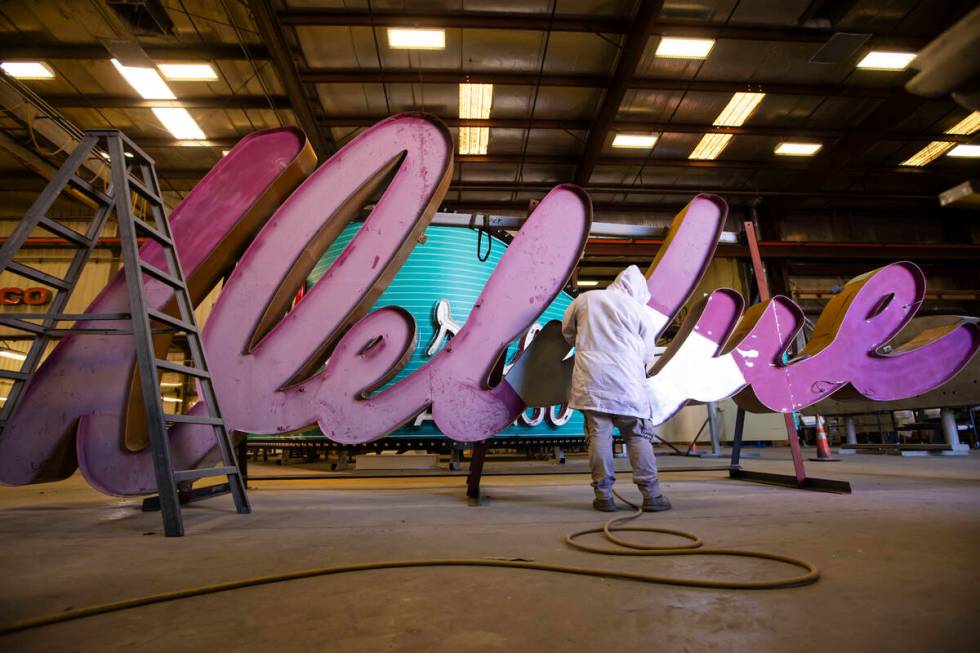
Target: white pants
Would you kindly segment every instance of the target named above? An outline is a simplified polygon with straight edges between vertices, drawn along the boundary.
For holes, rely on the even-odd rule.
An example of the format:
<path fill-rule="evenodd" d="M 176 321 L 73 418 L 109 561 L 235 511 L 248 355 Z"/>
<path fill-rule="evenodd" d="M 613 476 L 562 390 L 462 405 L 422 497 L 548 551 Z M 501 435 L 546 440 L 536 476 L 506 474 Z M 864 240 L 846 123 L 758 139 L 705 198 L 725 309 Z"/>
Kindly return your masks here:
<path fill-rule="evenodd" d="M 652 443 L 654 435 L 654 428 L 651 420 L 630 416 L 617 415 L 585 410 L 585 427 L 588 446 L 593 487 L 597 496 L 604 497 L 611 495 L 611 489 L 616 479 L 612 446 L 614 426 L 618 429 L 627 446 L 634 482 L 645 497 L 657 497 L 662 495 Z"/>

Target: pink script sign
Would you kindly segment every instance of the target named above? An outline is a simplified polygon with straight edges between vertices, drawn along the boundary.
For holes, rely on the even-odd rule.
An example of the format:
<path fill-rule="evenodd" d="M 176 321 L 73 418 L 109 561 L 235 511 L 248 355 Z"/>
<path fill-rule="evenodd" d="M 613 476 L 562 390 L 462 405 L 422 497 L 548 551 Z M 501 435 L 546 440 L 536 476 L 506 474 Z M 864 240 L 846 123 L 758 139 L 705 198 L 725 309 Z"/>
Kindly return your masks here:
<path fill-rule="evenodd" d="M 293 130 L 257 133 L 243 140 L 192 192 L 171 217 L 182 261 L 194 286 L 209 289 L 254 235 L 227 281 L 203 332 L 216 389 L 231 430 L 290 433 L 316 424 L 335 442 L 356 443 L 380 438 L 429 407 L 440 430 L 456 440 L 473 441 L 488 438 L 516 419 L 526 406 L 507 382 L 490 383 L 507 347 L 529 327 L 564 286 L 581 255 L 591 226 L 591 201 L 581 189 L 560 184 L 539 203 L 501 259 L 462 329 L 428 364 L 388 390 L 375 392 L 402 367 L 418 343 L 413 319 L 395 307 L 368 312 L 424 230 L 449 185 L 454 149 L 449 132 L 440 121 L 415 113 L 389 118 L 362 133 L 314 172 L 274 211 L 255 211 L 256 204 L 282 199 L 312 167 L 303 164 L 305 148 Z M 791 411 L 813 403 L 848 385 L 868 397 L 893 399 L 923 392 L 951 378 L 980 347 L 977 325 L 964 322 L 913 350 L 885 356 L 877 352 L 914 314 L 925 286 L 920 270 L 910 263 L 898 263 L 856 280 L 828 306 L 803 359 L 782 366 L 779 358 L 802 322 L 799 309 L 783 297 L 752 308 L 739 320 L 744 302 L 733 290 L 718 290 L 699 306 L 650 380 L 657 421 L 668 418 L 689 399 L 708 400 L 730 396 L 761 409 Z M 140 450 L 131 390 L 133 347 L 105 337 L 65 338 L 46 361 L 0 441 L 0 482 L 18 484 L 64 479 L 78 463 L 89 482 L 104 492 L 123 495 L 151 493 L 156 487 L 148 450 Z M 648 308 L 662 331 L 702 279 L 728 212 L 722 199 L 698 195 L 678 217 L 647 278 L 653 297 Z M 317 259 L 368 199 L 381 193 L 373 211 L 337 261 L 292 311 L 286 312 L 295 290 Z M 182 424 L 170 429 L 175 465 L 189 468 L 206 460 L 213 443 L 209 428 Z M 123 310 L 126 301 L 122 278 L 117 276 L 88 309 L 91 313 Z M 172 298 L 164 287 L 147 283 L 153 306 L 165 307 Z M 240 248 L 221 248 L 231 234 L 238 234 Z M 147 244 L 142 253 L 149 261 L 160 253 Z"/>

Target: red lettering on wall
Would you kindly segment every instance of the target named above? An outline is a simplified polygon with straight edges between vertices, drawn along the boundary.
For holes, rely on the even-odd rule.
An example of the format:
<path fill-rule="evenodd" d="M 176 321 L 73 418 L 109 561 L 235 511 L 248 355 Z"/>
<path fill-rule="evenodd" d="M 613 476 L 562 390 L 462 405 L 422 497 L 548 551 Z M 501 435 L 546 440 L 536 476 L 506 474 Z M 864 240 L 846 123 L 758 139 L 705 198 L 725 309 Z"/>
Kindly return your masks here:
<path fill-rule="evenodd" d="M 0 305 L 30 305 L 35 306 L 48 304 L 52 299 L 53 295 L 51 291 L 45 288 L 37 287 L 24 289 L 13 287 L 7 287 L 5 288 L 0 288 Z"/>
<path fill-rule="evenodd" d="M 22 299 L 23 291 L 18 288 L 9 287 L 0 289 L 0 305 L 17 305 L 21 303 Z"/>
<path fill-rule="evenodd" d="M 53 295 L 51 291 L 45 288 L 37 287 L 25 289 L 23 292 L 23 303 L 26 305 L 30 305 L 35 306 L 49 304 Z"/>

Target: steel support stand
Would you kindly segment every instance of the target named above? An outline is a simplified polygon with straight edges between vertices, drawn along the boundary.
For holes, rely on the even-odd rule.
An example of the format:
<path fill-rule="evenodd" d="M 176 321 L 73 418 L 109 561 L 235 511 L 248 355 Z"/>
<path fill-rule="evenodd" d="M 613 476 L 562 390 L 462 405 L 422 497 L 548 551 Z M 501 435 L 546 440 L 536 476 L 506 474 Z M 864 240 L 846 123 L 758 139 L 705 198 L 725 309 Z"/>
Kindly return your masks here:
<path fill-rule="evenodd" d="M 566 462 L 565 454 L 561 446 L 554 446 L 553 449 L 553 455 L 557 464 L 565 464 Z"/>
<path fill-rule="evenodd" d="M 485 463 L 488 447 L 487 440 L 474 443 L 469 472 L 467 478 L 467 497 L 470 505 L 481 505 L 481 489 L 480 485 L 483 473 L 483 468 Z"/>
<path fill-rule="evenodd" d="M 949 451 L 942 452 L 945 455 L 966 455 L 969 450 L 969 445 L 960 443 L 957 423 L 954 410 L 950 408 L 943 408 L 940 412 L 940 416 L 943 435 L 946 443 L 950 447 Z"/>
<path fill-rule="evenodd" d="M 858 444 L 855 421 L 853 415 L 847 415 L 844 419 L 845 424 L 846 440 L 847 444 L 851 444 L 853 445 Z"/>
<path fill-rule="evenodd" d="M 702 453 L 701 457 L 717 458 L 722 456 L 720 447 L 721 433 L 721 426 L 718 406 L 717 402 L 706 402 L 707 418 L 707 422 L 709 429 L 712 450 L 711 453 Z"/>
<path fill-rule="evenodd" d="M 739 465 L 739 459 L 744 421 L 744 412 L 740 409 L 736 419 L 736 430 L 732 453 L 730 478 L 797 488 L 842 493 L 851 493 L 850 483 L 844 481 L 810 478 L 806 473 L 798 436 L 792 414 L 784 412 L 784 417 L 792 458 L 794 470 L 793 476 L 760 472 L 742 469 Z M 770 295 L 765 270 L 759 250 L 753 221 L 744 221 L 744 227 L 761 302 L 769 301 Z"/>

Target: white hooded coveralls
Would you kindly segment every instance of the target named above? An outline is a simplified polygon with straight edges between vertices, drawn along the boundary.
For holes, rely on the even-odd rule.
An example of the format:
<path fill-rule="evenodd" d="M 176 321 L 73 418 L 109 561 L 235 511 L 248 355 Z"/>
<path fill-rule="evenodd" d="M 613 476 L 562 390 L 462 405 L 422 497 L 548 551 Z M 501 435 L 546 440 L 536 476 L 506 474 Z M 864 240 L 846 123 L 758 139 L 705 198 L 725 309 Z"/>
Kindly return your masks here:
<path fill-rule="evenodd" d="M 576 298 L 565 312 L 561 331 L 565 339 L 577 348 L 568 405 L 584 412 L 593 486 L 598 497 L 607 501 L 616 478 L 612 449 L 613 426 L 618 428 L 628 448 L 634 481 L 646 499 L 662 495 L 651 441 L 654 436 L 650 396 L 646 384 L 646 370 L 654 358 L 657 328 L 647 305 L 650 297 L 645 278 L 635 265 L 622 271 L 607 289 L 587 292 Z"/>
<path fill-rule="evenodd" d="M 565 312 L 562 324 L 562 333 L 567 342 L 576 348 L 574 367 L 568 405 L 572 408 L 647 419 L 652 416 L 649 392 L 646 386 L 646 368 L 654 361 L 656 327 L 646 303 L 651 299 L 645 278 L 636 266 L 630 266 L 621 272 L 606 289 L 586 292 L 577 297 Z"/>

